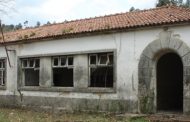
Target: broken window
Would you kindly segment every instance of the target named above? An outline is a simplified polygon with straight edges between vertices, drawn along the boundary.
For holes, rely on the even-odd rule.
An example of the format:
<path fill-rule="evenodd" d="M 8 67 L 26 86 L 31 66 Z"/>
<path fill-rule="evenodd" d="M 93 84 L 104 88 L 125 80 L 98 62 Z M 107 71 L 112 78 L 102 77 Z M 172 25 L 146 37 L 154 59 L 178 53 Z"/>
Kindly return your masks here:
<path fill-rule="evenodd" d="M 0 86 L 4 86 L 5 84 L 5 60 L 4 59 L 0 59 Z"/>
<path fill-rule="evenodd" d="M 73 56 L 60 56 L 56 57 L 53 57 L 53 64 L 52 62 L 53 66 L 52 64 L 53 70 L 53 82 L 54 86 L 67 87 L 73 87 Z"/>
<path fill-rule="evenodd" d="M 113 87 L 113 53 L 100 53 L 96 54 L 90 54 L 89 57 L 89 67 L 90 73 L 89 71 L 90 77 L 90 87 Z"/>
<path fill-rule="evenodd" d="M 26 58 L 28 59 L 23 59 L 21 60 L 22 64 L 23 76 L 25 78 L 23 78 L 25 86 L 39 86 L 39 73 L 40 63 L 40 59 L 36 58 Z"/>

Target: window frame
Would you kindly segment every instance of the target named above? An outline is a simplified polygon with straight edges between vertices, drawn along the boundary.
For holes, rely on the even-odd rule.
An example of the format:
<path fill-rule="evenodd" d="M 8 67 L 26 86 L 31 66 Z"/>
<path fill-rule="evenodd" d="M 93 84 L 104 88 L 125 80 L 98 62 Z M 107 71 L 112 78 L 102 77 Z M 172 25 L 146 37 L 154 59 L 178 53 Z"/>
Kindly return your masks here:
<path fill-rule="evenodd" d="M 103 94 L 112 93 L 116 93 L 116 82 L 117 74 L 116 76 L 117 70 L 116 66 L 117 62 L 117 50 L 115 49 L 103 49 L 101 50 L 97 49 L 99 50 L 95 50 L 81 51 L 80 52 L 76 51 L 67 53 L 60 53 L 48 54 L 30 55 L 31 56 L 26 55 L 22 56 L 18 56 L 18 88 L 19 90 L 28 91 L 34 91 L 51 92 L 68 92 L 87 93 L 99 93 Z M 82 89 L 75 86 L 75 84 L 76 80 L 74 78 L 73 83 L 73 87 L 54 87 L 52 83 L 53 83 L 53 79 L 52 64 L 52 57 L 67 56 L 71 56 L 73 57 L 73 68 L 74 72 L 73 73 L 73 78 L 75 75 L 75 63 L 78 63 L 74 61 L 75 60 L 75 56 L 77 56 L 78 55 L 86 55 L 87 59 L 87 75 L 84 76 L 86 76 L 88 80 L 84 81 L 87 82 L 87 86 Z M 49 60 L 51 60 L 51 64 L 49 65 L 51 70 L 51 87 L 33 86 L 25 86 L 23 85 L 22 76 L 22 67 L 21 60 L 19 59 L 29 58 L 33 58 L 31 57 L 36 57 L 40 59 L 44 57 L 49 57 Z M 112 88 L 96 87 L 89 87 L 89 85 L 88 85 L 90 81 L 89 80 L 89 55 L 97 54 L 99 53 L 112 53 L 113 55 L 113 63 L 114 61 L 113 68 L 113 86 Z M 40 69 L 43 68 L 43 64 L 42 67 L 40 65 Z M 41 63 L 41 59 L 40 62 L 38 63 Z M 96 64 L 98 62 L 97 60 Z M 41 77 L 41 76 L 42 75 L 38 76 Z"/>
<path fill-rule="evenodd" d="M 24 58 L 19 58 L 20 63 L 20 67 L 21 75 L 22 76 L 20 80 L 21 80 L 21 87 L 26 87 L 24 88 L 30 87 L 28 88 L 32 87 L 30 88 L 35 87 L 40 87 L 40 80 L 38 86 L 26 86 L 25 75 L 25 70 L 28 69 L 33 69 L 35 72 L 35 70 L 39 70 L 39 81 L 40 79 L 40 57 L 22 57 Z M 39 60 L 39 67 L 35 67 L 36 65 L 36 60 Z M 25 67 L 23 63 L 23 61 L 26 61 L 27 62 L 27 66 Z M 33 60 L 33 66 L 30 66 L 30 60 Z"/>
<path fill-rule="evenodd" d="M 51 64 L 52 76 L 52 87 L 56 88 L 60 89 L 58 88 L 62 89 L 66 88 L 67 89 L 71 89 L 69 88 L 73 89 L 74 87 L 74 81 L 75 83 L 74 78 L 74 55 L 59 55 L 57 56 L 51 56 L 51 60 L 52 64 L 51 62 L 52 66 Z M 64 68 L 73 69 L 73 86 L 68 86 L 70 87 L 64 86 L 55 86 L 54 84 L 54 80 L 53 69 L 56 68 Z M 65 65 L 61 65 L 61 59 L 62 57 L 66 57 L 66 64 Z M 73 64 L 72 65 L 68 65 L 69 60 L 68 62 L 69 58 L 73 58 Z M 54 66 L 54 59 L 57 58 L 58 58 L 58 66 Z"/>
<path fill-rule="evenodd" d="M 0 62 L 3 61 L 4 61 L 4 68 L 2 67 L 0 67 L 0 71 L 1 69 L 4 73 L 3 76 L 4 81 L 4 85 L 0 85 L 0 90 L 5 90 L 7 85 L 7 59 L 5 58 L 0 58 Z M 3 70 L 4 70 L 5 71 L 3 71 Z"/>
<path fill-rule="evenodd" d="M 89 57 L 88 56 L 89 60 L 88 62 L 90 62 L 88 64 L 92 66 L 96 66 L 98 62 L 98 55 L 96 54 L 91 54 L 89 55 L 88 53 Z M 96 58 L 96 63 L 95 64 L 91 64 L 91 59 L 89 58 L 93 56 L 97 57 Z"/>
<path fill-rule="evenodd" d="M 116 79 L 115 68 L 116 70 L 115 65 L 116 64 L 115 57 L 116 59 L 115 54 L 115 52 L 114 51 L 112 52 L 101 52 L 89 53 L 88 56 L 88 71 L 89 69 L 88 74 L 88 80 L 89 78 L 88 84 L 88 88 L 93 89 L 115 89 L 116 87 L 116 82 L 115 84 Z M 113 69 L 113 87 L 91 87 L 91 68 L 96 68 L 99 67 L 112 67 Z M 98 57 L 102 55 L 106 55 L 107 59 L 106 64 L 100 64 L 100 57 Z M 97 60 L 96 65 L 93 64 L 92 66 L 90 63 L 90 59 L 91 61 L 90 57 L 94 55 L 96 55 L 96 60 Z M 113 55 L 113 64 L 109 65 L 109 55 Z"/>

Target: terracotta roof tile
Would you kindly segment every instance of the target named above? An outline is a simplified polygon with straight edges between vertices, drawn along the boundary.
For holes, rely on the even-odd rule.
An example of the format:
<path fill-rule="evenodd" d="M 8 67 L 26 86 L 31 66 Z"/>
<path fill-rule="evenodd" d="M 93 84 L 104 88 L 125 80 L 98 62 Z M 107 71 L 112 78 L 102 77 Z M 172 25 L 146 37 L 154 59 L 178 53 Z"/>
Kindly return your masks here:
<path fill-rule="evenodd" d="M 116 14 L 98 17 L 85 19 L 70 21 L 57 24 L 47 25 L 36 28 L 33 28 L 23 29 L 11 32 L 4 33 L 6 42 L 13 42 L 26 40 L 28 41 L 36 39 L 36 40 L 45 38 L 49 38 L 59 36 L 66 36 L 78 34 L 83 33 L 91 33 L 101 31 L 105 31 L 122 29 L 126 29 L 142 27 L 143 27 L 166 24 L 172 24 L 185 23 L 190 22 L 190 9 L 186 8 L 179 7 L 173 6 L 166 6 L 162 7 L 146 10 Z M 0 42 L 2 42 L 2 37 L 0 37 Z"/>

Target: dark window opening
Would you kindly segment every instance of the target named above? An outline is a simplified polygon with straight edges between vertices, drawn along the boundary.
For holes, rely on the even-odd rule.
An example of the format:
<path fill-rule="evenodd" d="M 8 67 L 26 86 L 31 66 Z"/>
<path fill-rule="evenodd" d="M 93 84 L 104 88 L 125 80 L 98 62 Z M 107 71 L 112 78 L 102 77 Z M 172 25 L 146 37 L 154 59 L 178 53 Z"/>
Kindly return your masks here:
<path fill-rule="evenodd" d="M 97 56 L 95 55 L 91 55 L 90 58 L 90 65 L 96 65 L 97 63 Z"/>
<path fill-rule="evenodd" d="M 56 57 L 54 58 L 53 56 L 53 80 L 54 86 L 61 87 L 73 87 L 73 57 L 71 56 L 58 56 L 60 57 Z"/>
<path fill-rule="evenodd" d="M 54 86 L 71 87 L 73 87 L 73 69 L 63 68 L 54 68 L 53 71 L 53 80 Z"/>
<path fill-rule="evenodd" d="M 61 57 L 61 66 L 66 66 L 67 57 L 66 59 L 66 57 Z"/>
<path fill-rule="evenodd" d="M 53 63 L 54 66 L 58 66 L 59 65 L 58 61 L 59 63 L 59 58 L 54 58 Z"/>
<path fill-rule="evenodd" d="M 39 76 L 40 60 L 37 58 L 26 58 L 28 59 L 24 59 L 20 60 L 22 61 L 22 70 L 23 72 L 22 71 L 24 78 L 24 85 L 27 86 L 39 86 Z"/>
<path fill-rule="evenodd" d="M 39 68 L 40 66 L 40 60 L 38 59 L 39 60 L 35 60 L 35 68 Z"/>
<path fill-rule="evenodd" d="M 71 66 L 73 65 L 73 57 L 68 57 L 68 65 Z"/>
<path fill-rule="evenodd" d="M 25 86 L 39 86 L 39 70 L 30 69 L 26 69 L 24 70 L 25 78 Z"/>
<path fill-rule="evenodd" d="M 158 60 L 157 67 L 157 110 L 160 111 L 183 111 L 183 67 L 181 59 L 177 54 L 173 53 L 169 53 L 164 55 Z"/>
<path fill-rule="evenodd" d="M 108 55 L 109 57 L 108 65 L 113 65 L 113 55 Z"/>
<path fill-rule="evenodd" d="M 29 60 L 29 67 L 34 67 L 34 59 L 30 59 L 32 60 Z"/>
<path fill-rule="evenodd" d="M 5 84 L 5 60 L 4 59 L 2 60 L 1 58 L 0 63 L 0 86 L 4 86 Z"/>
<path fill-rule="evenodd" d="M 113 71 L 114 73 L 113 68 L 113 53 L 99 53 L 97 54 L 93 54 L 89 55 L 89 62 L 90 78 L 90 87 L 104 87 L 106 88 L 113 87 Z"/>
<path fill-rule="evenodd" d="M 99 58 L 99 64 L 105 64 L 106 65 L 108 60 L 106 59 L 108 58 L 107 55 L 101 55 Z"/>
<path fill-rule="evenodd" d="M 91 68 L 90 70 L 91 78 L 90 76 L 91 82 L 90 87 L 113 87 L 113 67 L 99 67 L 97 68 Z"/>
<path fill-rule="evenodd" d="M 22 67 L 28 67 L 27 64 L 28 63 L 27 60 L 22 60 Z"/>

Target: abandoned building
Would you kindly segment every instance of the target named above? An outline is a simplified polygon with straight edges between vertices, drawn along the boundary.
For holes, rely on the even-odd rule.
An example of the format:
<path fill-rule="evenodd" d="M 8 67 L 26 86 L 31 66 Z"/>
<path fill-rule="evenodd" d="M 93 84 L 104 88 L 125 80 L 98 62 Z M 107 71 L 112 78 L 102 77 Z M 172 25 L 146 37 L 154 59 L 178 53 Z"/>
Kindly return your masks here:
<path fill-rule="evenodd" d="M 99 17 L 70 21 L 66 21 L 62 23 L 41 26 L 41 27 L 23 29 L 10 32 L 4 33 L 5 43 L 1 35 L 0 56 L 0 106 L 19 106 L 39 108 L 49 108 L 53 107 L 59 109 L 69 111 L 100 111 L 119 112 L 142 113 L 156 113 L 160 111 L 172 112 L 177 111 L 183 113 L 190 113 L 190 9 L 173 6 L 165 6 L 152 9 L 108 15 Z"/>

